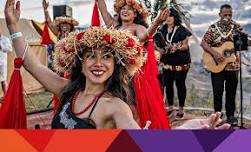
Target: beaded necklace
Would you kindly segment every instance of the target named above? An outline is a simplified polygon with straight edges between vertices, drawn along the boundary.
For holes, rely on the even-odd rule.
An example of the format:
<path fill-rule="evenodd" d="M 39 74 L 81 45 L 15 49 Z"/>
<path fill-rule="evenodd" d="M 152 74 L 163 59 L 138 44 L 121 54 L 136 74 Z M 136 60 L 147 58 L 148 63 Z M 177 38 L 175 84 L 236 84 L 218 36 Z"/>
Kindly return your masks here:
<path fill-rule="evenodd" d="M 74 112 L 75 110 L 74 106 L 75 107 L 76 100 L 80 92 L 80 90 L 78 90 L 75 94 L 72 100 L 72 112 L 77 116 L 82 114 L 86 112 L 95 102 L 99 99 L 101 95 L 103 95 L 104 92 L 101 93 L 95 96 L 92 100 L 84 109 L 79 112 L 76 113 Z"/>

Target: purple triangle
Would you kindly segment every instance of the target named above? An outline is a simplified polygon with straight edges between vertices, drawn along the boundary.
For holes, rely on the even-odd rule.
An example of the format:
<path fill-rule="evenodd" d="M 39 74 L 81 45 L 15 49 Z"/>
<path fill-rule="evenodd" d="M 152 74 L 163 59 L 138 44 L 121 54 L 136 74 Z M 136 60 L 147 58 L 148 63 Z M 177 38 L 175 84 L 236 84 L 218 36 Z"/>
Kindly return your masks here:
<path fill-rule="evenodd" d="M 204 150 L 198 142 L 197 139 L 192 132 L 193 131 L 170 130 L 145 130 L 137 131 L 131 130 L 126 132 L 130 133 L 129 134 L 144 152 L 160 152 L 165 151 L 169 152 L 174 151 L 176 152 L 183 151 L 199 152 Z"/>
<path fill-rule="evenodd" d="M 210 152 L 212 151 L 219 145 L 230 135 L 235 131 L 233 130 L 194 130 L 193 132 L 196 137 L 198 141 L 201 145 L 203 148 L 205 152 Z"/>
<path fill-rule="evenodd" d="M 245 129 L 247 130 L 237 130 L 233 133 L 223 142 L 216 148 L 215 147 L 214 152 L 246 152 L 250 152 L 251 142 L 251 130 L 249 129 Z"/>
<path fill-rule="evenodd" d="M 107 150 L 107 152 L 142 152 L 142 151 L 139 147 L 134 141 L 128 134 L 127 132 L 123 130 L 117 137 L 109 147 Z"/>

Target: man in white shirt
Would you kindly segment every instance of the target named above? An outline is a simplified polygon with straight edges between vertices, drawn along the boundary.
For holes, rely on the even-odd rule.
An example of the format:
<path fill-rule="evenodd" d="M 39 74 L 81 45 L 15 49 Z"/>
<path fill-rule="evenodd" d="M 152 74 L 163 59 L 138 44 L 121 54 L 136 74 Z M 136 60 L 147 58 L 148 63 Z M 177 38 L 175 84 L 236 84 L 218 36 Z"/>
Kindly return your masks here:
<path fill-rule="evenodd" d="M 1 30 L 0 31 L 0 80 L 2 89 L 4 94 L 6 93 L 7 89 L 7 52 L 11 51 L 12 49 L 12 45 L 10 40 L 6 37 L 2 35 Z"/>

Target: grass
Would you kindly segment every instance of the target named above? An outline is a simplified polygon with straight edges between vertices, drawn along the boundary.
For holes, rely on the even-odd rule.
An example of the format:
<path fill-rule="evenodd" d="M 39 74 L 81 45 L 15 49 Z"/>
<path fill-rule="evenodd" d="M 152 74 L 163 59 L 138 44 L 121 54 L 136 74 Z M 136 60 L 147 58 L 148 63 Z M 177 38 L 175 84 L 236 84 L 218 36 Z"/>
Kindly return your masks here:
<path fill-rule="evenodd" d="M 187 106 L 196 107 L 201 107 L 206 108 L 213 107 L 213 96 L 211 91 L 201 91 L 200 89 L 196 88 L 194 84 L 193 83 L 189 89 L 188 87 L 187 93 L 186 104 Z"/>
<path fill-rule="evenodd" d="M 46 108 L 47 106 L 50 102 L 53 96 L 50 92 L 44 91 L 46 92 L 42 92 L 30 94 L 26 96 L 26 108 L 27 112 L 30 112 L 36 110 L 40 110 Z M 50 108 L 52 106 L 51 104 Z"/>

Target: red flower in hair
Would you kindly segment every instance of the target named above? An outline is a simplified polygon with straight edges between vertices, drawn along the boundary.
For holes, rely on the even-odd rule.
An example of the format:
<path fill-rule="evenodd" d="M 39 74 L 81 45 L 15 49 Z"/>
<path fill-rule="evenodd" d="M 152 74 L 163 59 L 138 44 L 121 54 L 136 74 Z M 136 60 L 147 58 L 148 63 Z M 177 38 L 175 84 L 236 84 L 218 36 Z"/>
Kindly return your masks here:
<path fill-rule="evenodd" d="M 83 32 L 81 32 L 77 34 L 76 39 L 78 40 L 82 39 L 85 33 Z"/>
<path fill-rule="evenodd" d="M 138 53 L 136 54 L 140 55 L 143 49 L 142 46 L 138 46 L 140 47 L 137 47 L 137 51 Z"/>
<path fill-rule="evenodd" d="M 135 44 L 135 43 L 134 39 L 130 38 L 128 38 L 127 41 L 126 47 L 129 48 L 133 47 Z"/>
<path fill-rule="evenodd" d="M 131 64 L 135 64 L 135 59 L 131 58 L 129 58 L 129 63 Z"/>
<path fill-rule="evenodd" d="M 129 5 L 134 5 L 135 4 L 135 0 L 126 0 L 126 3 Z"/>
<path fill-rule="evenodd" d="M 65 52 L 68 52 L 66 46 L 64 42 L 63 49 Z"/>
<path fill-rule="evenodd" d="M 105 34 L 103 37 L 103 40 L 107 42 L 108 43 L 113 43 L 113 39 L 112 38 L 109 34 Z"/>

